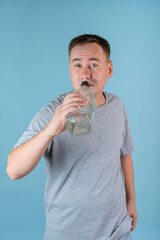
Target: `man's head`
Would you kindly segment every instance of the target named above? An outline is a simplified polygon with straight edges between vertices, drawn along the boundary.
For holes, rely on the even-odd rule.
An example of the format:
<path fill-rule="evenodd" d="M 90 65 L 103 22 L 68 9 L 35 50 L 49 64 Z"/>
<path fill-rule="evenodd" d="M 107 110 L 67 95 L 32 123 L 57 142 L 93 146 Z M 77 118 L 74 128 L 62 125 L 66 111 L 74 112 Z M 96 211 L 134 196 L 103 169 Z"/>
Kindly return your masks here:
<path fill-rule="evenodd" d="M 109 42 L 105 39 L 97 35 L 87 34 L 83 34 L 85 35 L 81 35 L 71 40 L 68 48 L 69 57 L 70 57 L 71 51 L 75 46 L 80 45 L 78 46 L 92 43 L 96 43 L 100 45 L 104 51 L 106 55 L 107 60 L 109 61 L 110 57 L 110 46 Z"/>
<path fill-rule="evenodd" d="M 113 70 L 112 61 L 109 60 L 110 56 L 110 46 L 108 42 L 104 39 L 96 35 L 85 34 L 77 37 L 71 40 L 68 50 L 69 50 L 69 57 L 70 75 L 74 89 L 79 88 L 81 83 L 84 79 L 89 81 L 90 87 L 94 93 L 97 101 L 103 98 L 103 89 L 106 83 L 107 79 L 112 76 Z"/>

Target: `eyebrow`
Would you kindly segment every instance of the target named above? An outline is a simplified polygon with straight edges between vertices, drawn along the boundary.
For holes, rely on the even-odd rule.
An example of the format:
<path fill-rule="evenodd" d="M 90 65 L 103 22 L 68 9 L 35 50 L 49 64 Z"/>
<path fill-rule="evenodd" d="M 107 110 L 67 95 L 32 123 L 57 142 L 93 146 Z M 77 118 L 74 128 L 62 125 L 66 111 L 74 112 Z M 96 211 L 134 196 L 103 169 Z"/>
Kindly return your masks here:
<path fill-rule="evenodd" d="M 97 58 L 89 58 L 89 61 L 95 61 L 99 62 L 100 60 Z M 83 59 L 79 58 L 74 58 L 72 61 L 72 63 L 76 61 L 81 61 Z"/>

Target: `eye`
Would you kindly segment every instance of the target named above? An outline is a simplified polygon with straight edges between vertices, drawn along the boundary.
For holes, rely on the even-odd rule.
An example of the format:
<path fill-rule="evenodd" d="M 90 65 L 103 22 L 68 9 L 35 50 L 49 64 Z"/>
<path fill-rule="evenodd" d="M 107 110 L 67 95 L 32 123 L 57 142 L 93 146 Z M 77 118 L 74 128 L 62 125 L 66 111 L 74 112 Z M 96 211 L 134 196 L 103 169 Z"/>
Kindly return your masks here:
<path fill-rule="evenodd" d="M 74 67 L 76 68 L 80 68 L 82 66 L 79 64 L 75 64 Z"/>
<path fill-rule="evenodd" d="M 91 63 L 90 68 L 96 68 L 97 66 L 97 64 L 92 64 Z"/>

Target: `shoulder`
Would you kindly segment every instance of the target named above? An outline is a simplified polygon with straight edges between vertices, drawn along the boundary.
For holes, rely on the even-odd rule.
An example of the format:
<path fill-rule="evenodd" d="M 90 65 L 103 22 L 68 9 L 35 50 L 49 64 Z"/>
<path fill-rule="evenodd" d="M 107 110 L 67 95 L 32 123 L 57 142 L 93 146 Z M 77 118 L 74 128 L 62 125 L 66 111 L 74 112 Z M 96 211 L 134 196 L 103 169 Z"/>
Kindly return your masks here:
<path fill-rule="evenodd" d="M 116 95 L 112 93 L 104 92 L 105 96 L 106 96 L 106 100 L 107 104 L 111 105 L 112 107 L 121 108 L 123 109 L 124 108 L 124 104 L 119 96 Z"/>

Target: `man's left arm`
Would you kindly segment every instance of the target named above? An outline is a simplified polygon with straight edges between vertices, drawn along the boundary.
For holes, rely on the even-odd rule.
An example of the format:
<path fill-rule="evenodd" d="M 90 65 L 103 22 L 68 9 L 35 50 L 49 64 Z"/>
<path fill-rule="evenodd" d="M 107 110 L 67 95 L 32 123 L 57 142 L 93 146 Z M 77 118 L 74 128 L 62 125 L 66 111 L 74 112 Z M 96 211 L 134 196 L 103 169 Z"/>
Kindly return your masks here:
<path fill-rule="evenodd" d="M 137 215 L 136 208 L 135 197 L 134 180 L 133 167 L 131 155 L 126 155 L 128 156 L 121 156 L 121 166 L 123 171 L 125 183 L 126 195 L 127 205 L 127 209 L 129 216 L 133 218 L 132 225 L 132 229 L 131 227 L 130 231 L 133 231 L 135 228 L 137 220 Z"/>

